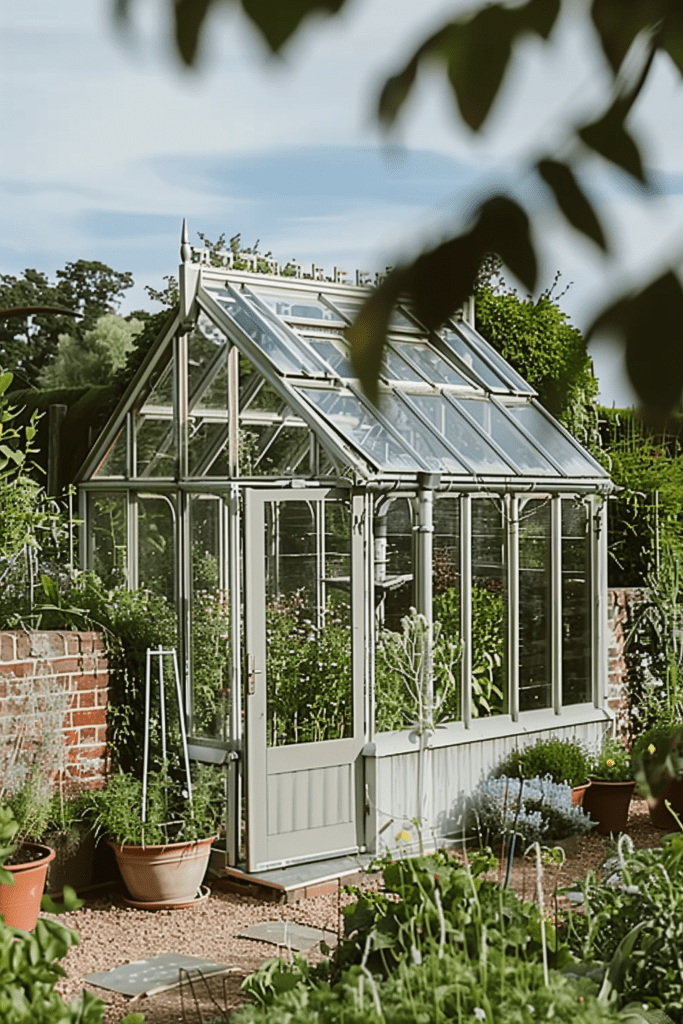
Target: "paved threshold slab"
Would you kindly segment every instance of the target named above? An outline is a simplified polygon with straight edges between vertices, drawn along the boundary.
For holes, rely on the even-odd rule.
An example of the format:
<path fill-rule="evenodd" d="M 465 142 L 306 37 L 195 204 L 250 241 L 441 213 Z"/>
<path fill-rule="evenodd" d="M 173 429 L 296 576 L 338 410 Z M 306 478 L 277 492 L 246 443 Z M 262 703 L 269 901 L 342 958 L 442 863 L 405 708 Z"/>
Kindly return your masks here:
<path fill-rule="evenodd" d="M 149 995 L 178 986 L 183 979 L 180 972 L 208 976 L 237 970 L 224 964 L 219 964 L 194 956 L 172 953 L 163 953 L 151 958 L 125 964 L 104 972 L 98 972 L 85 976 L 84 980 L 93 985 L 129 996 Z"/>
<path fill-rule="evenodd" d="M 336 946 L 338 939 L 336 932 L 303 925 L 293 922 L 279 920 L 259 923 L 251 926 L 239 933 L 239 937 L 271 943 L 278 946 L 285 946 L 295 951 L 306 951 L 318 945 L 321 941 L 325 941 L 329 947 Z"/>

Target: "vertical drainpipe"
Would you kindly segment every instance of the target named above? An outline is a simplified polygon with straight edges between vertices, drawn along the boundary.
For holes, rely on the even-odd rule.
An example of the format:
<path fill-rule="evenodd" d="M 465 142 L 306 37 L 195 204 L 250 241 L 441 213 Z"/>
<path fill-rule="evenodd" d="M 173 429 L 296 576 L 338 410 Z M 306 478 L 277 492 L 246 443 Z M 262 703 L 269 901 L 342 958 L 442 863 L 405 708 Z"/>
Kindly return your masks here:
<path fill-rule="evenodd" d="M 563 616 L 562 603 L 562 498 L 556 494 L 551 500 L 551 654 L 552 705 L 555 715 L 561 715 L 562 701 L 562 620 Z"/>
<path fill-rule="evenodd" d="M 418 771 L 417 788 L 418 810 L 417 816 L 419 821 L 429 823 L 429 809 L 427 805 L 426 778 L 426 753 L 429 736 L 433 731 L 434 699 L 432 652 L 433 628 L 433 493 L 440 483 L 440 474 L 418 473 L 416 543 L 416 610 L 427 620 L 423 653 L 423 670 L 426 674 L 424 691 L 426 708 L 419 734 Z"/>
<path fill-rule="evenodd" d="M 461 695 L 462 721 L 465 728 L 471 728 L 472 712 L 472 642 L 471 638 L 472 626 L 472 500 L 470 494 L 462 494 L 460 500 L 460 585 L 461 619 L 460 626 L 463 643 L 461 666 Z"/>
<path fill-rule="evenodd" d="M 509 534 L 508 581 L 508 675 L 510 715 L 513 722 L 519 721 L 519 500 L 515 495 L 509 496 L 508 513 Z"/>
<path fill-rule="evenodd" d="M 591 583 L 594 588 L 593 613 L 593 669 L 594 703 L 597 708 L 604 708 L 608 689 L 608 617 L 607 594 L 608 581 L 607 524 L 607 499 L 603 496 L 593 496 L 590 508 L 593 527 L 591 549 Z"/>

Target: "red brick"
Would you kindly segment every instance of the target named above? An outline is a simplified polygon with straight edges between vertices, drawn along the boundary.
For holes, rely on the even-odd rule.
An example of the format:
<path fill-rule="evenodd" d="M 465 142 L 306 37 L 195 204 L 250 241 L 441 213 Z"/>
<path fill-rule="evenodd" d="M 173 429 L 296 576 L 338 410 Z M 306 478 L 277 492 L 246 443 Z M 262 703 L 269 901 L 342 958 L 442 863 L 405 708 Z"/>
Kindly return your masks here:
<path fill-rule="evenodd" d="M 96 691 L 92 690 L 82 691 L 78 693 L 78 706 L 80 709 L 87 708 L 92 708 L 96 706 Z"/>
<path fill-rule="evenodd" d="M 97 728 L 97 741 L 100 743 L 106 743 L 107 739 L 107 727 L 105 726 L 103 727 L 101 726 Z"/>
<path fill-rule="evenodd" d="M 79 734 L 77 730 L 68 728 L 64 730 L 65 743 L 70 746 L 77 746 L 79 741 Z"/>
<path fill-rule="evenodd" d="M 79 729 L 79 746 L 83 747 L 96 742 L 96 727 L 87 727 Z"/>
<path fill-rule="evenodd" d="M 305 898 L 313 898 L 319 896 L 332 894 L 337 892 L 339 884 L 337 880 L 332 881 L 317 883 L 316 885 L 306 886 L 305 891 Z"/>
<path fill-rule="evenodd" d="M 2 632 L 0 635 L 0 662 L 12 662 L 15 658 L 15 643 L 14 634 L 10 632 Z"/>
<path fill-rule="evenodd" d="M 79 690 L 92 690 L 107 684 L 103 676 L 97 676 L 91 673 L 77 673 L 77 685 Z"/>
<path fill-rule="evenodd" d="M 72 723 L 74 727 L 81 726 L 95 726 L 105 724 L 105 717 L 101 708 L 89 710 L 77 711 L 72 712 Z"/>

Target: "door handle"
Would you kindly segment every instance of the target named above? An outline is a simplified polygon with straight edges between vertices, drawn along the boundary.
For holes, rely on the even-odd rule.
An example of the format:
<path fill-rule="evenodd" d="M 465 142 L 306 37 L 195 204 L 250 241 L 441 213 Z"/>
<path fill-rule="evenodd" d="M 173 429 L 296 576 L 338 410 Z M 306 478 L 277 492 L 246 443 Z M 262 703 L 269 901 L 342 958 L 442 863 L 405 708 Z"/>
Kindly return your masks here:
<path fill-rule="evenodd" d="M 248 691 L 249 695 L 253 695 L 255 693 L 256 685 L 256 676 L 261 674 L 261 670 L 255 668 L 255 659 L 253 655 L 249 653 L 248 658 Z"/>

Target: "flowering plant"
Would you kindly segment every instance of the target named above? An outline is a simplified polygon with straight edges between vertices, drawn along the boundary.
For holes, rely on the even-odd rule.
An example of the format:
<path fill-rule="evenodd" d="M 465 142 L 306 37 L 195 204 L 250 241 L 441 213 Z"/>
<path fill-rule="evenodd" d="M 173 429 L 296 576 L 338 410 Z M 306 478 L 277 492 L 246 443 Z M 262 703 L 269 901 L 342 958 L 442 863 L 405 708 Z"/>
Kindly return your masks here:
<path fill-rule="evenodd" d="M 633 779 L 633 773 L 630 756 L 628 752 L 621 741 L 611 739 L 604 742 L 601 750 L 594 759 L 589 772 L 590 779 L 596 781 L 628 781 Z"/>
<path fill-rule="evenodd" d="M 534 842 L 546 843 L 590 831 L 594 824 L 581 808 L 573 805 L 570 785 L 566 783 L 555 783 L 549 776 L 521 779 L 501 777 L 482 780 L 472 795 L 470 803 L 469 825 L 476 827 L 483 833 L 486 841 L 493 841 L 514 832 L 527 845 Z"/>

